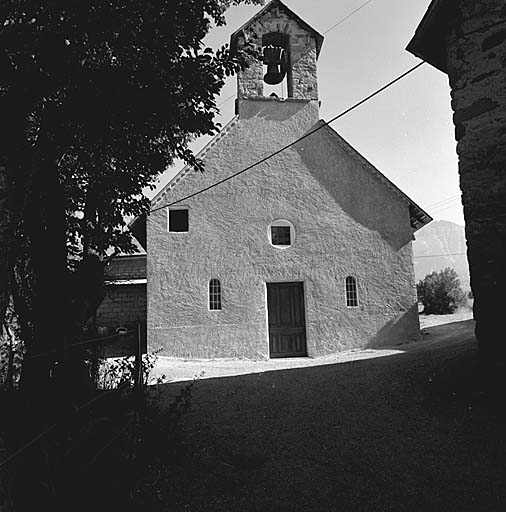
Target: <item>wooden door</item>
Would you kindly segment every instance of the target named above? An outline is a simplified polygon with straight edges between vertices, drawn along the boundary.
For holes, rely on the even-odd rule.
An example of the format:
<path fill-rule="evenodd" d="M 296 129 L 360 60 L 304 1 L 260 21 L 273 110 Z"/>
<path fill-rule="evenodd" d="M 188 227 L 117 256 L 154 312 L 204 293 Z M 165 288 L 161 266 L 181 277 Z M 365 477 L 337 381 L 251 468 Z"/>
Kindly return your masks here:
<path fill-rule="evenodd" d="M 269 327 L 269 346 L 271 358 L 307 356 L 305 321 L 304 290 L 302 282 L 284 282 L 282 283 L 267 283 L 267 290 L 268 319 Z"/>

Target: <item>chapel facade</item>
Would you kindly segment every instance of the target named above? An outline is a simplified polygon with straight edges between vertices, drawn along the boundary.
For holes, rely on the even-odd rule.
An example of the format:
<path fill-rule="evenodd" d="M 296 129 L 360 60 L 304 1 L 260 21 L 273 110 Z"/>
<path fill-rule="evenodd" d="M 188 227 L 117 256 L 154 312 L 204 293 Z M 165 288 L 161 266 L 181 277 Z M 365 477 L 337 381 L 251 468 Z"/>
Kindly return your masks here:
<path fill-rule="evenodd" d="M 198 156 L 205 164 L 204 174 L 185 167 L 152 201 L 153 211 L 147 220 L 147 330 L 148 350 L 161 349 L 161 355 L 190 358 L 239 358 L 262 359 L 281 357 L 323 356 L 354 348 L 379 347 L 415 339 L 420 334 L 412 246 L 414 232 L 432 219 L 323 121 L 319 119 L 317 62 L 324 38 L 279 0 L 273 0 L 231 36 L 231 48 L 236 51 L 250 44 L 262 57 L 253 59 L 249 67 L 239 74 L 235 116 Z M 269 94 L 269 85 L 284 83 L 285 97 Z M 214 187 L 214 184 L 254 165 L 248 170 Z"/>

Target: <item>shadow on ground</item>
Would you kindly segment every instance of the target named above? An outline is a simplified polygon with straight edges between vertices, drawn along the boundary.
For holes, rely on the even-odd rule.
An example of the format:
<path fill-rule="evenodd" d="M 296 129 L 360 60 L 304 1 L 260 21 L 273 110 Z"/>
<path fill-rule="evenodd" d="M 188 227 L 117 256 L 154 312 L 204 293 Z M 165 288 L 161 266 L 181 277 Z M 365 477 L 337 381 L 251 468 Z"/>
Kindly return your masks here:
<path fill-rule="evenodd" d="M 475 379 L 476 345 L 473 334 L 473 321 L 468 321 L 426 329 L 423 343 L 406 346 L 405 352 L 393 356 L 329 365 L 202 380 L 197 383 L 191 410 L 184 419 L 186 457 L 158 483 L 167 510 L 216 511 L 501 511 L 506 509 L 506 453 L 505 420 L 498 414 L 499 404 L 484 400 Z M 165 385 L 164 394 L 167 402 L 185 383 Z"/>

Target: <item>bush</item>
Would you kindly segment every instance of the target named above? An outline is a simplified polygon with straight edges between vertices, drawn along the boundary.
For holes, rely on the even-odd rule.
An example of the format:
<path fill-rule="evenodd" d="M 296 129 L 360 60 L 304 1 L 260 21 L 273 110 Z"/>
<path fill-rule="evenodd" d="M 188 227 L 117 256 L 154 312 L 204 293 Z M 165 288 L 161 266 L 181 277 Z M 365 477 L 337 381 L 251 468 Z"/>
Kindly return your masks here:
<path fill-rule="evenodd" d="M 11 303 L 7 309 L 4 322 L 0 329 L 0 390 L 7 390 L 14 389 L 18 385 L 20 378 L 22 361 L 24 353 L 24 344 L 20 339 L 19 327 L 16 316 L 13 311 Z"/>
<path fill-rule="evenodd" d="M 466 303 L 466 295 L 462 289 L 456 271 L 449 267 L 439 272 L 434 271 L 417 284 L 418 299 L 424 306 L 424 314 L 450 314 L 455 312 L 458 308 Z"/>

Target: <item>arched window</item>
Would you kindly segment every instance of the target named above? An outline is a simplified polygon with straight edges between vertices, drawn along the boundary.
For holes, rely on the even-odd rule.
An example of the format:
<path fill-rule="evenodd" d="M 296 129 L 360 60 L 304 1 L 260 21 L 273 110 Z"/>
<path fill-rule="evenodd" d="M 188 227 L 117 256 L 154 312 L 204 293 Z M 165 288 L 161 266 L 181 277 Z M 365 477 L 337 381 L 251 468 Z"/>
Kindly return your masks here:
<path fill-rule="evenodd" d="M 352 276 L 348 276 L 346 279 L 346 303 L 348 307 L 358 307 L 358 301 L 357 282 L 356 278 Z"/>
<path fill-rule="evenodd" d="M 221 285 L 219 279 L 211 279 L 209 282 L 209 310 L 222 310 L 221 295 Z"/>

